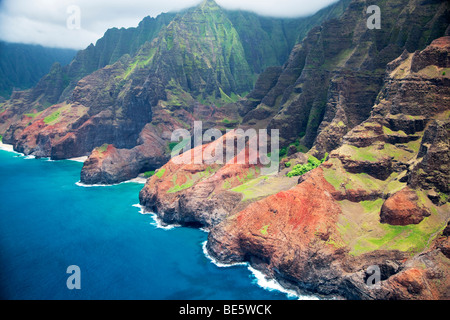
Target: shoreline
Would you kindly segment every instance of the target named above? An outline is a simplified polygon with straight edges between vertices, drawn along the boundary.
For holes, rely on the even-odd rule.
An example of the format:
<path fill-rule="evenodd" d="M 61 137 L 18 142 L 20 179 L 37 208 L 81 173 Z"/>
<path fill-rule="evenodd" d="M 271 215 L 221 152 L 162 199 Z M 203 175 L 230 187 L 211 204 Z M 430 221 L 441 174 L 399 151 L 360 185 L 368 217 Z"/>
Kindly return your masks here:
<path fill-rule="evenodd" d="M 267 277 L 262 271 L 258 270 L 252 266 L 250 262 L 241 262 L 229 264 L 224 264 L 217 260 L 208 253 L 207 246 L 207 240 L 202 245 L 202 249 L 205 257 L 213 264 L 220 268 L 245 267 L 250 271 L 254 278 L 252 282 L 260 287 L 265 290 L 272 291 L 277 291 L 284 294 L 289 298 L 295 298 L 302 301 L 309 300 L 320 300 L 317 296 L 311 295 L 303 295 L 293 289 L 289 289 L 285 287 L 279 282 L 275 279 Z"/>
<path fill-rule="evenodd" d="M 21 153 L 14 151 L 14 146 L 9 144 L 4 144 L 1 140 L 0 142 L 0 150 L 1 150 L 14 153 L 18 154 L 22 154 Z"/>
<path fill-rule="evenodd" d="M 83 157 L 79 157 L 67 159 L 69 161 L 71 161 L 83 163 L 89 158 L 86 156 L 81 156 Z"/>
<path fill-rule="evenodd" d="M 218 268 L 241 267 L 246 267 L 250 272 L 252 276 L 252 283 L 267 291 L 277 291 L 285 295 L 289 298 L 294 298 L 300 300 L 318 300 L 318 298 L 314 296 L 304 296 L 293 290 L 287 289 L 274 279 L 268 278 L 260 271 L 252 267 L 250 263 L 246 262 L 231 264 L 223 264 L 212 257 L 207 251 L 206 247 L 207 241 L 202 243 L 202 250 L 204 257 Z M 152 225 L 158 229 L 169 231 L 182 226 L 180 225 L 165 225 L 159 218 L 156 213 L 150 212 L 146 212 L 140 204 L 136 204 L 132 206 L 139 209 L 139 213 L 145 215 L 149 215 L 152 217 L 153 221 Z M 75 183 L 81 187 L 106 187 L 115 186 L 126 183 L 134 183 L 145 184 L 147 180 L 142 177 L 139 177 L 113 185 L 85 185 L 80 182 Z M 1 150 L 25 156 L 24 154 L 14 151 L 13 145 L 10 145 L 0 142 L 0 150 Z M 80 162 L 84 162 L 87 157 L 80 157 L 76 158 L 66 159 L 69 161 Z M 196 229 L 204 232 L 208 232 L 206 229 Z M 30 159 L 35 157 L 29 156 Z"/>
<path fill-rule="evenodd" d="M 1 141 L 0 142 L 0 150 L 1 150 L 17 154 L 24 156 L 26 155 L 25 154 L 18 152 L 14 150 L 14 146 L 10 144 L 6 144 Z M 86 156 L 81 156 L 83 157 L 78 157 L 67 159 L 65 159 L 65 160 L 70 161 L 79 162 L 83 163 L 89 158 Z M 48 157 L 44 157 L 41 159 L 46 159 L 49 161 L 59 161 L 57 160 L 52 160 Z M 29 157 L 29 159 L 35 159 L 36 157 L 32 155 L 27 156 L 25 157 Z M 64 160 L 60 160 L 63 161 L 65 161 Z"/>
<path fill-rule="evenodd" d="M 147 181 L 147 179 L 141 177 L 137 177 L 137 178 L 132 179 L 118 183 L 114 184 L 93 184 L 91 185 L 82 183 L 81 181 L 76 182 L 75 184 L 80 187 L 88 188 L 97 187 L 111 187 L 121 185 L 121 184 L 132 183 L 142 184 L 145 185 Z"/>

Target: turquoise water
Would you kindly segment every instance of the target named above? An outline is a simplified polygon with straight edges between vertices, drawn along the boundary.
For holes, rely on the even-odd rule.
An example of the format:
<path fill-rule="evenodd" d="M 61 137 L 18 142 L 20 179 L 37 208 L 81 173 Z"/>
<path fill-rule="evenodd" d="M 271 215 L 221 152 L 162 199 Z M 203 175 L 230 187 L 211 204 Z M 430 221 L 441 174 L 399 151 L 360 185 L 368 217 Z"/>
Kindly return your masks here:
<path fill-rule="evenodd" d="M 70 161 L 51 162 L 46 160 L 27 159 L 16 154 L 0 150 L 0 299 L 170 299 L 216 299 L 220 300 L 237 299 L 288 299 L 287 295 L 277 291 L 269 291 L 258 286 L 255 276 L 244 266 L 220 268 L 213 264 L 203 253 L 202 246 L 208 235 L 200 230 L 185 228 L 176 228 L 169 230 L 157 228 L 151 215 L 142 215 L 139 208 L 132 206 L 137 204 L 141 184 L 127 183 L 109 187 L 98 187 L 84 188 L 77 185 L 82 164 Z M 65 284 L 70 274 L 66 274 L 67 266 L 78 265 L 81 271 L 81 290 L 69 290 Z"/>

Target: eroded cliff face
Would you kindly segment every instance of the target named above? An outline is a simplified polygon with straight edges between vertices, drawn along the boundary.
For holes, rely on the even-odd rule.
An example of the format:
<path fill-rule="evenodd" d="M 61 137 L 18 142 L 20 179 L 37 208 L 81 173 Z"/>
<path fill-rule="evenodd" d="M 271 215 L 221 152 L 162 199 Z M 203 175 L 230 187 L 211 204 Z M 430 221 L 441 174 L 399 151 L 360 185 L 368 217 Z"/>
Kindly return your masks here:
<path fill-rule="evenodd" d="M 448 134 L 450 84 L 447 72 L 449 67 L 450 37 L 442 37 L 423 50 L 412 53 L 405 52 L 388 66 L 383 88 L 372 109 L 371 116 L 344 136 L 342 146 L 331 152 L 328 160 L 320 167 L 298 178 L 287 178 L 288 164 L 306 163 L 307 158 L 300 153 L 292 154 L 282 164 L 283 169 L 279 175 L 258 177 L 227 191 L 226 196 L 214 198 L 214 205 L 198 214 L 187 204 L 199 200 L 206 205 L 212 191 L 225 195 L 223 190 L 206 187 L 204 182 L 194 181 L 181 190 L 173 189 L 174 195 L 163 190 L 173 187 L 173 174 L 150 179 L 140 196 L 142 204 L 164 218 L 168 211 L 171 218 L 165 221 L 207 225 L 211 230 L 207 247 L 212 256 L 225 264 L 246 261 L 283 284 L 302 292 L 356 299 L 446 299 L 450 290 L 448 248 L 448 224 L 450 217 L 450 206 L 448 199 Z M 381 287 L 373 290 L 368 282 L 371 266 L 377 266 L 381 273 Z M 219 171 L 207 179 L 219 185 L 227 179 Z M 170 164 L 164 167 L 165 172 L 176 172 L 182 168 Z M 216 215 L 215 207 L 223 211 Z M 418 178 L 418 173 L 429 178 Z"/>
<path fill-rule="evenodd" d="M 352 1 L 346 11 L 341 17 L 327 21 L 310 32 L 303 42 L 295 47 L 274 84 L 262 97 L 250 97 L 249 101 L 242 102 L 241 112 L 244 118 L 243 125 L 266 126 L 270 129 L 280 129 L 283 148 L 297 141 L 308 148 L 313 148 L 313 153 L 319 158 L 340 146 L 344 135 L 367 119 L 383 83 L 386 65 L 401 54 L 405 49 L 411 52 L 423 49 L 435 39 L 444 35 L 448 26 L 449 6 L 447 1 L 426 2 L 413 0 L 414 1 L 373 1 L 370 5 L 378 5 L 382 13 L 382 30 L 368 30 L 367 23 L 366 7 L 370 4 L 366 1 Z"/>

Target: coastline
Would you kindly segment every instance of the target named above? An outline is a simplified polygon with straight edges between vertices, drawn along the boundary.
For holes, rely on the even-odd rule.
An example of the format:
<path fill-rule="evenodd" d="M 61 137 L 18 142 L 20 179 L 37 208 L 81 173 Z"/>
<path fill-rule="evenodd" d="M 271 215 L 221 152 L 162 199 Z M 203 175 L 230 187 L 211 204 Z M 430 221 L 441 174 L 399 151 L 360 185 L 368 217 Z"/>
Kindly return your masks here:
<path fill-rule="evenodd" d="M 83 163 L 89 158 L 86 156 L 81 156 L 83 157 L 79 157 L 67 159 L 69 161 L 71 161 Z"/>
<path fill-rule="evenodd" d="M 85 184 L 80 181 L 76 182 L 75 184 L 80 187 L 88 188 L 97 187 L 111 187 L 116 186 L 127 183 L 134 183 L 146 185 L 147 179 L 141 177 L 137 177 L 137 178 L 132 179 L 122 182 L 114 184 L 95 184 L 91 185 Z"/>
<path fill-rule="evenodd" d="M 267 291 L 277 291 L 285 294 L 288 298 L 302 300 L 319 299 L 314 296 L 303 296 L 293 290 L 285 288 L 278 282 L 274 279 L 267 278 L 262 272 L 252 267 L 250 263 L 246 262 L 231 264 L 223 264 L 211 257 L 206 249 L 206 241 L 202 243 L 202 251 L 207 260 L 219 268 L 238 267 L 244 267 L 250 271 L 250 281 L 255 285 Z M 139 203 L 132 206 L 139 209 L 139 213 L 145 215 L 150 215 L 154 221 L 150 224 L 159 229 L 168 231 L 181 226 L 176 224 L 170 225 L 165 225 L 159 218 L 156 213 L 146 211 Z M 17 154 L 22 154 L 13 150 L 13 146 L 1 143 L 0 144 L 0 150 L 1 150 Z M 137 183 L 145 183 L 146 179 L 139 177 L 119 184 L 132 182 Z M 83 185 L 83 187 L 107 187 L 111 185 L 101 185 L 91 186 Z M 205 229 L 197 229 L 204 232 L 209 232 Z M 66 159 L 69 160 L 76 161 L 71 159 Z M 76 184 L 80 186 L 80 183 Z"/>
<path fill-rule="evenodd" d="M 202 249 L 205 256 L 210 262 L 220 268 L 241 267 L 246 267 L 252 274 L 254 278 L 253 282 L 263 289 L 270 291 L 276 291 L 280 292 L 284 294 L 289 298 L 294 298 L 298 300 L 320 300 L 317 296 L 311 295 L 303 295 L 294 290 L 286 288 L 279 282 L 273 278 L 269 278 L 262 272 L 253 267 L 249 262 L 244 262 L 229 264 L 225 264 L 218 261 L 208 253 L 207 246 L 207 240 L 202 245 Z"/>
<path fill-rule="evenodd" d="M 14 149 L 13 145 L 5 144 L 1 141 L 0 142 L 0 150 L 1 150 L 14 153 L 19 154 L 21 153 L 14 151 Z"/>
<path fill-rule="evenodd" d="M 14 150 L 14 146 L 9 144 L 6 144 L 1 141 L 0 142 L 0 150 L 1 150 L 17 154 L 25 156 L 23 153 L 18 152 Z M 67 161 L 71 161 L 84 163 L 88 158 L 87 156 L 81 156 L 83 157 L 79 157 L 67 159 Z M 34 159 L 35 157 L 36 156 L 28 155 L 29 159 Z M 50 160 L 50 158 L 47 159 L 50 161 L 57 161 L 55 160 Z"/>

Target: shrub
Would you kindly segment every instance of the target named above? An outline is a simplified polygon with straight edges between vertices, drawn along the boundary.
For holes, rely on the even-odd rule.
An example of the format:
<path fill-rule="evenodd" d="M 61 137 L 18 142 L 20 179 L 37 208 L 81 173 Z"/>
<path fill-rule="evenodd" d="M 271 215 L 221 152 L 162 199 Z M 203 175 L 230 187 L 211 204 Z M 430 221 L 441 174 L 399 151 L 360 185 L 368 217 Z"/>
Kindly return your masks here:
<path fill-rule="evenodd" d="M 155 175 L 159 178 L 161 179 L 164 175 L 166 170 L 167 169 L 162 169 L 158 171 L 158 173 L 157 171 Z"/>
<path fill-rule="evenodd" d="M 155 171 L 148 171 L 144 173 L 144 177 L 147 178 L 148 178 L 152 177 L 155 173 Z"/>
<path fill-rule="evenodd" d="M 55 121 L 60 117 L 61 113 L 60 111 L 57 111 L 48 116 L 44 118 L 44 122 L 45 124 L 49 124 Z"/>
<path fill-rule="evenodd" d="M 328 154 L 326 154 L 324 158 L 322 160 L 318 160 L 318 159 L 312 156 L 310 156 L 307 163 L 303 165 L 299 164 L 293 167 L 292 171 L 287 174 L 288 177 L 292 177 L 304 175 L 306 173 L 318 167 L 324 162 L 325 162 L 328 156 Z"/>
<path fill-rule="evenodd" d="M 109 146 L 109 144 L 104 144 L 96 150 L 98 150 L 98 152 L 103 153 L 105 153 L 107 150 Z"/>

